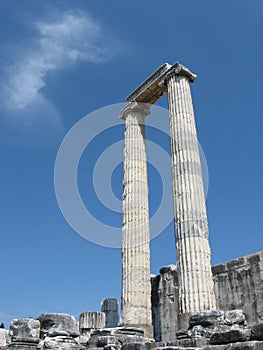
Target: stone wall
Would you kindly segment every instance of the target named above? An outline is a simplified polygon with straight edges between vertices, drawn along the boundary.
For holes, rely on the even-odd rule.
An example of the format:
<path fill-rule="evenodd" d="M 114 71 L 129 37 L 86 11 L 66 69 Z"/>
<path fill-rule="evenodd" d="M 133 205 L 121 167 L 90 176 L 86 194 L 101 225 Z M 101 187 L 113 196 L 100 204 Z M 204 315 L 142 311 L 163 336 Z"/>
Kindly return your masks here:
<path fill-rule="evenodd" d="M 212 267 L 212 270 L 214 279 L 216 296 L 219 309 L 224 310 L 242 309 L 246 316 L 247 321 L 249 325 L 263 321 L 263 251 L 257 253 L 237 259 Z"/>
<path fill-rule="evenodd" d="M 263 322 L 263 251 L 237 259 L 212 267 L 213 278 L 215 285 L 215 291 L 218 309 L 227 311 L 230 310 L 243 309 L 248 325 L 252 325 L 258 323 Z M 178 328 L 178 322 L 177 318 L 178 312 L 178 283 L 176 266 L 170 265 L 160 269 L 160 275 L 152 277 L 152 309 L 154 325 L 154 335 L 156 341 L 162 341 L 166 342 L 172 340 Z"/>

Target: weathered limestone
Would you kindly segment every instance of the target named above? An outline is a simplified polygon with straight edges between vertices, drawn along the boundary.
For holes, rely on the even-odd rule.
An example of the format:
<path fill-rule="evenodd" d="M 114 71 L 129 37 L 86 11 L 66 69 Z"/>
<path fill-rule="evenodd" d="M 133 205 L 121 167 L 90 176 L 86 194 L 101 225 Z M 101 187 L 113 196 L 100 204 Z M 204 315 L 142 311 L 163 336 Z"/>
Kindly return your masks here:
<path fill-rule="evenodd" d="M 7 342 L 7 332 L 4 328 L 0 328 L 0 349 L 5 346 L 6 346 Z"/>
<path fill-rule="evenodd" d="M 70 315 L 61 313 L 47 313 L 42 316 L 42 320 L 41 337 L 46 336 L 54 337 L 57 336 L 63 336 L 78 337 L 79 335 L 78 323 L 74 317 Z"/>
<path fill-rule="evenodd" d="M 105 313 L 101 312 L 83 312 L 80 314 L 79 321 L 79 328 L 82 334 L 86 334 L 90 332 L 90 331 L 94 329 L 105 328 Z"/>
<path fill-rule="evenodd" d="M 117 327 L 118 325 L 119 316 L 118 315 L 118 300 L 114 298 L 108 298 L 101 301 L 101 312 L 103 312 L 105 313 L 106 321 L 105 326 L 106 328 L 110 328 Z"/>
<path fill-rule="evenodd" d="M 227 325 L 240 324 L 244 324 L 246 320 L 245 314 L 244 314 L 243 310 L 229 310 L 231 311 L 226 311 L 224 317 L 225 322 Z"/>
<path fill-rule="evenodd" d="M 11 321 L 10 325 L 10 329 L 9 333 L 11 338 L 11 343 L 7 347 L 7 349 L 31 349 L 35 350 L 40 340 L 40 321 L 29 318 L 24 318 L 22 319 L 15 319 Z"/>
<path fill-rule="evenodd" d="M 201 323 L 202 326 L 212 324 L 216 319 L 217 323 L 222 317 L 223 312 L 221 310 L 230 310 L 224 312 L 224 324 L 228 325 L 239 324 L 243 324 L 245 318 L 248 325 L 251 326 L 263 321 L 263 287 L 263 268 L 262 264 L 263 258 L 263 252 L 260 252 L 247 256 L 212 267 L 213 277 L 215 284 L 215 293 L 217 302 L 220 307 L 220 310 L 213 310 L 210 312 L 203 312 L 203 317 L 201 312 L 191 313 L 190 325 L 193 326 Z M 166 317 L 162 313 L 162 308 L 167 302 L 169 298 L 169 291 L 174 291 L 174 294 L 170 296 L 174 298 L 175 302 L 175 306 L 179 304 L 177 271 L 175 270 L 170 274 L 163 271 L 167 271 L 167 267 L 160 269 L 160 274 L 152 278 L 152 300 L 154 332 L 156 341 L 161 341 L 163 338 L 161 323 Z M 170 320 L 171 325 L 178 322 L 176 317 L 178 313 L 177 312 L 174 320 L 172 316 Z M 171 342 L 174 338 L 174 334 L 170 333 L 171 337 L 166 339 Z M 164 292 L 164 286 L 168 292 Z M 262 335 L 263 333 L 263 322 L 262 324 Z M 165 337 L 170 334 L 166 333 Z"/>
<path fill-rule="evenodd" d="M 180 327 L 187 327 L 188 312 L 216 309 L 215 297 L 210 262 L 210 249 L 208 241 L 208 227 L 199 151 L 195 123 L 194 114 L 189 83 L 194 81 L 196 76 L 178 62 L 172 66 L 166 63 L 159 68 L 127 97 L 127 101 L 134 104 L 143 103 L 154 103 L 161 97 L 168 92 L 170 123 L 172 168 L 173 178 L 173 185 L 177 263 L 179 283 L 179 299 Z M 132 171 L 136 175 L 136 169 Z"/>
<path fill-rule="evenodd" d="M 78 327 L 78 323 L 74 317 L 67 314 L 59 313 L 49 313 L 42 316 L 41 340 L 37 348 L 42 350 L 53 349 L 72 349 L 79 350 L 86 349 L 79 343 L 78 338 L 80 334 Z"/>
<path fill-rule="evenodd" d="M 202 173 L 195 122 L 193 107 L 189 82 L 193 82 L 196 77 L 186 68 L 177 62 L 166 74 L 164 80 L 168 86 L 169 113 L 170 117 L 171 149 L 173 184 L 177 262 L 179 285 L 179 301 L 180 327 L 184 328 L 187 327 L 187 321 L 189 312 L 194 311 L 211 310 L 216 309 L 216 304 L 210 262 L 210 249 L 208 241 L 208 227 Z"/>
<path fill-rule="evenodd" d="M 224 312 L 220 310 L 207 310 L 209 311 L 197 312 L 191 312 L 189 316 L 189 326 L 192 327 L 198 325 L 205 327 L 210 326 L 216 324 L 224 324 Z"/>
<path fill-rule="evenodd" d="M 159 320 L 160 334 L 158 340 L 164 342 L 171 341 L 169 340 L 175 339 L 175 335 L 178 328 L 177 316 L 178 314 L 178 290 L 177 271 L 175 265 L 169 265 L 160 269 L 160 277 L 158 285 L 157 294 L 158 292 Z M 157 330 L 154 324 L 155 335 Z"/>
<path fill-rule="evenodd" d="M 161 66 L 153 73 L 126 98 L 126 102 L 131 102 L 136 101 L 140 103 L 154 104 L 157 100 L 167 93 L 167 86 L 161 83 L 163 78 L 168 70 L 171 68 L 171 64 L 165 63 Z"/>
<path fill-rule="evenodd" d="M 263 341 L 263 323 L 259 323 L 254 325 L 251 327 L 251 339 L 254 340 L 259 340 Z"/>
<path fill-rule="evenodd" d="M 150 237 L 149 218 L 148 195 L 148 186 L 145 141 L 145 137 L 144 118 L 150 113 L 148 105 L 135 102 L 131 102 L 122 110 L 121 117 L 125 122 L 124 159 L 123 193 L 122 210 L 123 215 L 122 228 L 122 294 L 121 317 L 121 325 L 144 328 L 146 336 L 152 337 L 151 296 L 150 273 L 150 254 L 149 247 Z"/>
<path fill-rule="evenodd" d="M 214 278 L 216 298 L 217 298 L 219 308 L 223 310 L 242 309 L 246 316 L 247 321 L 249 325 L 263 321 L 263 251 L 237 259 L 212 267 L 213 276 Z"/>
<path fill-rule="evenodd" d="M 151 275 L 151 295 L 152 311 L 152 315 L 153 333 L 155 341 L 160 342 L 161 340 L 161 329 L 160 308 L 160 302 L 159 291 L 160 275 Z"/>
<path fill-rule="evenodd" d="M 91 337 L 87 345 L 87 349 L 95 350 L 99 350 L 103 348 L 106 350 L 118 350 L 122 349 L 122 350 L 126 349 L 126 346 L 133 344 L 142 344 L 149 343 L 149 339 L 144 338 L 144 333 L 143 329 L 127 327 L 118 327 L 114 328 L 108 328 L 95 330 L 91 333 Z M 152 341 L 151 344 L 155 344 Z"/>

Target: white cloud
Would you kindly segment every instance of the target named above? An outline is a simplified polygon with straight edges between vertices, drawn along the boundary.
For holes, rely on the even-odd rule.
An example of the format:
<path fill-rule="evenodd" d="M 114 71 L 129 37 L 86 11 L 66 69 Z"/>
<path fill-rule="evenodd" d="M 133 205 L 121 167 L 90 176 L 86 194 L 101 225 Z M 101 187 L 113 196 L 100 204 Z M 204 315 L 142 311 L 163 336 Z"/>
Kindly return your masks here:
<path fill-rule="evenodd" d="M 48 21 L 40 21 L 35 24 L 37 35 L 27 44 L 20 45 L 20 52 L 14 64 L 6 67 L 6 75 L 1 87 L 2 106 L 9 115 L 24 118 L 25 114 L 29 118 L 33 119 L 38 117 L 37 108 L 41 109 L 40 116 L 44 114 L 47 119 L 51 118 L 56 119 L 60 118 L 59 112 L 51 102 L 45 98 L 41 91 L 46 85 L 45 79 L 48 73 L 57 69 L 68 68 L 73 65 L 78 61 L 83 61 L 97 63 L 104 62 L 111 58 L 112 52 L 110 48 L 109 40 L 103 35 L 101 26 L 88 16 L 80 11 L 62 13 L 58 17 Z"/>

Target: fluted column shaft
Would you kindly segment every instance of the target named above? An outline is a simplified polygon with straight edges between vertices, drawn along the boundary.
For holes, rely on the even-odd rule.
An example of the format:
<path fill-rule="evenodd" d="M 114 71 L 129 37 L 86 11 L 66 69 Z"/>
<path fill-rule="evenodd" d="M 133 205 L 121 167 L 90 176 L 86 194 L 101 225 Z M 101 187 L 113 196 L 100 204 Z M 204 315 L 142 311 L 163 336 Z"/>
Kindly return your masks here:
<path fill-rule="evenodd" d="M 149 247 L 150 239 L 149 217 L 148 196 L 148 185 L 145 140 L 145 132 L 144 119 L 150 112 L 147 105 L 134 102 L 127 105 L 122 112 L 121 117 L 125 122 L 124 153 L 123 197 L 122 202 L 122 294 L 121 317 L 121 325 L 144 328 L 146 336 L 152 336 L 151 295 L 150 272 L 150 251 Z"/>
<path fill-rule="evenodd" d="M 200 159 L 193 107 L 190 88 L 188 70 L 187 74 L 182 74 L 178 72 L 173 73 L 167 78 L 170 122 L 173 187 L 177 260 L 177 264 L 179 284 L 179 312 L 186 315 L 192 311 L 200 311 L 216 309 L 216 304 L 211 269 L 211 264 L 210 260 L 211 256 L 208 238 L 208 225 Z M 196 78 L 192 76 L 192 82 Z"/>

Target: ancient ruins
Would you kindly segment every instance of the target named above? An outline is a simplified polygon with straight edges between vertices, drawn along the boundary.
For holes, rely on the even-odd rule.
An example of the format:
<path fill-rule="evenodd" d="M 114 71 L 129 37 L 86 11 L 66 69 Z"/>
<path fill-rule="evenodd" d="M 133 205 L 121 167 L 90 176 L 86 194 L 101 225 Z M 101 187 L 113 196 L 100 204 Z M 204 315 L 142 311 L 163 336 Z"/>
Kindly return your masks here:
<path fill-rule="evenodd" d="M 81 313 L 78 321 L 72 316 L 65 314 L 44 314 L 38 321 L 30 318 L 12 320 L 10 330 L 0 329 L 0 349 L 76 349 L 105 350 L 174 350 L 193 349 L 212 350 L 263 350 L 263 251 L 212 267 L 210 261 L 211 256 L 208 238 L 208 224 L 197 135 L 190 86 L 197 77 L 187 68 L 177 62 L 173 65 L 166 63 L 159 68 L 127 97 L 127 105 L 121 112 L 120 116 L 125 123 L 122 219 L 122 293 L 120 321 L 118 301 L 113 298 L 102 300 L 100 313 L 89 311 Z M 168 94 L 174 210 L 177 265 L 169 265 L 160 269 L 160 275 L 154 277 L 150 273 L 150 237 L 148 191 L 147 164 L 144 117 L 150 118 L 150 107 L 166 93 Z"/>

